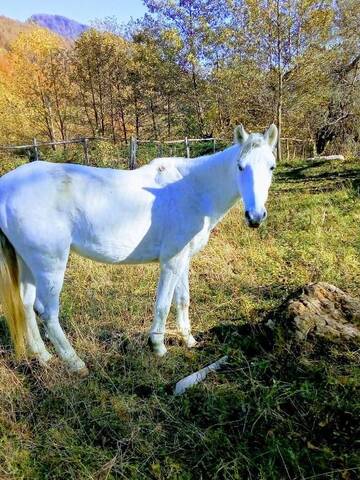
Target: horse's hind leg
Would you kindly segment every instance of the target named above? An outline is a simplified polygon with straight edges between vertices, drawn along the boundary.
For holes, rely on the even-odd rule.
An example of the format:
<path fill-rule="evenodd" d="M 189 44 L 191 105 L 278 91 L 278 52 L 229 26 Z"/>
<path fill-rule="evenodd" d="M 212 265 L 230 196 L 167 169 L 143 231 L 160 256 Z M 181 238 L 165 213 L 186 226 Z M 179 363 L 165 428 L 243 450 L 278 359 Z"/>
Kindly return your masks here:
<path fill-rule="evenodd" d="M 35 315 L 34 306 L 36 295 L 36 291 L 35 282 L 31 272 L 22 259 L 18 257 L 19 273 L 20 293 L 24 307 L 27 327 L 27 340 L 29 352 L 31 356 L 35 356 L 41 364 L 45 364 L 50 360 L 52 356 L 47 350 L 40 334 Z"/>
<path fill-rule="evenodd" d="M 187 347 L 190 348 L 194 347 L 197 343 L 191 333 L 191 326 L 189 316 L 190 295 L 189 292 L 189 265 L 187 265 L 180 276 L 175 288 L 173 301 L 176 306 L 177 312 L 176 320 L 178 329 Z"/>
<path fill-rule="evenodd" d="M 62 288 L 67 259 L 67 255 L 63 262 L 57 262 L 57 267 L 50 270 L 38 271 L 36 275 L 36 283 L 37 291 L 36 308 L 40 317 L 44 323 L 46 331 L 58 354 L 66 363 L 71 371 L 77 372 L 81 375 L 86 375 L 88 372 L 84 362 L 79 358 L 63 331 L 59 322 L 59 301 L 60 293 Z"/>
<path fill-rule="evenodd" d="M 176 285 L 184 267 L 184 255 L 179 255 L 165 262 L 161 262 L 161 266 L 160 277 L 157 290 L 157 296 L 155 305 L 154 320 L 150 332 L 149 339 L 155 354 L 162 357 L 167 351 L 164 343 L 165 327 L 166 321 L 170 308 Z"/>

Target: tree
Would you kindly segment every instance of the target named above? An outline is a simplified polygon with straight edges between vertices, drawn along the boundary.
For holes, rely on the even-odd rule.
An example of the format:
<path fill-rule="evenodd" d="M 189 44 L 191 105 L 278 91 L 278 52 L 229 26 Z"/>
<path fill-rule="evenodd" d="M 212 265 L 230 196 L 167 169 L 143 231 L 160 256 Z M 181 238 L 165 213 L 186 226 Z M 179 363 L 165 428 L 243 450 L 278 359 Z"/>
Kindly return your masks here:
<path fill-rule="evenodd" d="M 195 117 L 195 124 L 192 128 L 196 132 L 202 135 L 206 134 L 208 129 L 205 123 L 206 83 L 205 79 L 207 71 L 211 66 L 208 61 L 210 58 L 209 53 L 211 52 L 210 43 L 206 41 L 209 36 L 209 31 L 216 30 L 228 11 L 225 0 L 179 0 L 175 1 L 167 0 L 144 0 L 151 13 L 156 15 L 159 22 L 163 28 L 173 32 L 178 36 L 180 43 L 179 56 L 178 61 L 181 67 L 188 72 L 188 79 L 190 98 L 191 102 L 187 102 L 188 112 L 187 118 Z M 187 128 L 191 128 L 191 123 Z"/>
<path fill-rule="evenodd" d="M 360 114 L 359 90 L 360 47 L 357 33 L 360 27 L 360 13 L 355 0 L 145 0 L 149 13 L 139 20 L 121 28 L 113 18 L 98 22 L 71 45 L 47 31 L 33 27 L 18 37 L 10 52 L 0 56 L 0 110 L 3 120 L 0 125 L 0 136 L 21 139 L 36 135 L 52 140 L 77 135 L 99 135 L 125 141 L 133 134 L 141 138 L 162 139 L 194 135 L 209 136 L 228 136 L 236 124 L 243 122 L 253 131 L 264 128 L 275 119 L 283 135 L 313 141 L 315 152 L 333 149 L 345 144 L 352 150 L 360 136 L 358 119 Z M 278 157 L 281 161 L 281 143 L 278 144 Z"/>
<path fill-rule="evenodd" d="M 249 57 L 257 64 L 262 71 L 267 73 L 269 92 L 273 91 L 276 116 L 280 137 L 283 127 L 283 111 L 285 105 L 287 112 L 287 125 L 293 121 L 293 117 L 287 108 L 292 102 L 294 93 L 292 87 L 293 77 L 297 75 L 297 86 L 302 78 L 302 82 L 307 82 L 307 76 L 301 74 L 301 69 L 304 64 L 302 60 L 306 55 L 307 61 L 313 62 L 314 58 L 306 54 L 311 50 L 313 54 L 318 49 L 325 48 L 330 38 L 333 15 L 330 0 L 250 0 L 246 2 L 239 0 L 232 0 L 231 5 L 233 16 L 232 24 L 236 33 L 236 24 L 241 24 L 241 30 L 235 35 L 239 38 L 244 56 Z M 281 160 L 281 142 L 278 142 L 277 152 L 279 161 Z"/>
<path fill-rule="evenodd" d="M 7 56 L 11 68 L 8 77 L 8 91 L 24 103 L 33 124 L 33 134 L 46 134 L 50 141 L 54 141 L 57 134 L 56 121 L 61 132 L 65 136 L 65 106 L 67 95 L 69 91 L 66 79 L 66 70 L 64 62 L 59 62 L 60 58 L 66 58 L 65 52 L 66 46 L 60 38 L 45 29 L 35 28 L 28 32 L 20 34 Z"/>
<path fill-rule="evenodd" d="M 318 123 L 314 129 L 315 142 L 317 153 L 322 153 L 330 141 L 338 142 L 340 148 L 345 143 L 350 144 L 359 141 L 360 137 L 359 119 L 360 115 L 360 103 L 358 94 L 360 85 L 360 43 L 358 33 L 360 26 L 360 13 L 357 2 L 352 0 L 347 1 L 341 0 L 335 3 L 335 16 L 333 28 L 333 44 L 331 50 L 332 56 L 327 64 L 328 78 L 330 85 L 330 90 L 323 117 L 322 122 Z"/>

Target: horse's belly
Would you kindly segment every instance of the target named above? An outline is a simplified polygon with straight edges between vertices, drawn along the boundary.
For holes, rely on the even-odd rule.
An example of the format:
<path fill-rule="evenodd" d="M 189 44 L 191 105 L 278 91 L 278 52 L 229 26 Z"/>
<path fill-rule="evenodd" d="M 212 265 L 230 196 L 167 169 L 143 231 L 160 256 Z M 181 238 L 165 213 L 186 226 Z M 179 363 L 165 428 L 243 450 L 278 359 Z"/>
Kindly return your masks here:
<path fill-rule="evenodd" d="M 157 261 L 159 256 L 158 249 L 154 248 L 149 248 L 145 249 L 143 248 L 141 252 L 137 251 L 137 247 L 131 247 L 120 243 L 102 241 L 101 243 L 90 243 L 83 244 L 72 243 L 71 250 L 84 257 L 100 262 L 114 264 L 125 264 L 148 263 Z"/>
<path fill-rule="evenodd" d="M 90 258 L 97 261 L 108 263 L 143 263 L 156 261 L 159 257 L 160 243 L 157 226 L 152 225 L 150 219 L 142 218 L 130 223 L 122 222 L 115 225 L 91 225 L 77 234 L 73 239 L 71 249 L 83 256 Z"/>

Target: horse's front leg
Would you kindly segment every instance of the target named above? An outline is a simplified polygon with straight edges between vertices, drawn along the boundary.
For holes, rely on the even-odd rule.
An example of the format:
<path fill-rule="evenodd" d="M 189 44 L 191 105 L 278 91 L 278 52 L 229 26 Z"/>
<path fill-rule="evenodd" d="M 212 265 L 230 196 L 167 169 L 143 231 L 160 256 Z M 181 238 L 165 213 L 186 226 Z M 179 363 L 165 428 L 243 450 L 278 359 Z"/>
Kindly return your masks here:
<path fill-rule="evenodd" d="M 187 347 L 190 348 L 195 347 L 197 343 L 195 339 L 191 333 L 191 326 L 189 316 L 190 295 L 189 292 L 189 260 L 187 264 L 179 278 L 175 288 L 174 297 L 174 303 L 177 309 L 177 313 L 176 320 L 178 329 Z"/>
<path fill-rule="evenodd" d="M 174 293 L 174 291 L 184 267 L 184 257 L 179 257 L 177 256 L 165 262 L 161 262 L 161 266 L 160 277 L 158 285 L 157 292 L 154 315 L 154 320 L 149 333 L 149 339 L 154 353 L 159 356 L 163 356 L 167 352 L 164 342 L 166 320 L 170 309 Z"/>

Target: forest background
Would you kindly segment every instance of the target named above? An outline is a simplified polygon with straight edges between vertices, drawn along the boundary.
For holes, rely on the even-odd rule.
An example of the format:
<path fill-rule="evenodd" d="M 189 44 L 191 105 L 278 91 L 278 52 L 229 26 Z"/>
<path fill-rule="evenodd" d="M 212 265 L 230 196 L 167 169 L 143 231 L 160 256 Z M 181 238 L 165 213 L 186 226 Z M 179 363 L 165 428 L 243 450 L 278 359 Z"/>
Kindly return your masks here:
<path fill-rule="evenodd" d="M 132 134 L 139 139 L 162 140 L 189 137 L 213 137 L 230 139 L 234 125 L 242 122 L 251 131 L 262 130 L 272 122 L 278 123 L 281 136 L 310 142 L 314 154 L 339 153 L 355 156 L 359 153 L 359 76 L 360 54 L 359 47 L 360 11 L 357 0 L 144 0 L 148 12 L 140 19 L 120 26 L 114 17 L 99 20 L 75 40 L 62 37 L 31 22 L 21 23 L 2 17 L 0 40 L 0 145 L 27 143 L 35 136 L 42 142 L 89 136 L 110 138 L 114 142 L 128 142 Z"/>

